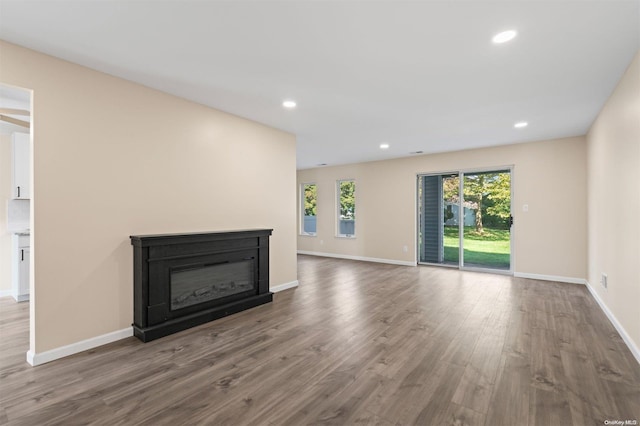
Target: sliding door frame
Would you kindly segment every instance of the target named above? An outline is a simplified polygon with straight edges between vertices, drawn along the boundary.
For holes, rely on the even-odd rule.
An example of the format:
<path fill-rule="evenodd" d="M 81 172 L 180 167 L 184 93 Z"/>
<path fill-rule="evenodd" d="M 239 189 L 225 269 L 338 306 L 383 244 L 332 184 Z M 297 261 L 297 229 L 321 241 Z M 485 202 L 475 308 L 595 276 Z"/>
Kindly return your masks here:
<path fill-rule="evenodd" d="M 514 165 L 507 165 L 505 166 L 497 166 L 477 168 L 461 169 L 453 171 L 417 173 L 416 178 L 416 259 L 418 265 L 438 266 L 452 268 L 467 271 L 485 272 L 508 275 L 513 275 L 515 254 L 514 249 L 514 232 L 515 220 L 509 229 L 510 243 L 510 254 L 509 269 L 500 269 L 464 266 L 464 176 L 476 173 L 481 173 L 499 171 L 508 171 L 510 175 L 510 214 L 512 218 L 514 210 L 513 206 L 514 184 Z M 459 178 L 459 187 L 458 224 L 459 250 L 458 265 L 452 264 L 424 262 L 420 262 L 420 221 L 421 195 L 419 192 L 421 178 L 427 176 L 455 175 L 456 173 Z"/>

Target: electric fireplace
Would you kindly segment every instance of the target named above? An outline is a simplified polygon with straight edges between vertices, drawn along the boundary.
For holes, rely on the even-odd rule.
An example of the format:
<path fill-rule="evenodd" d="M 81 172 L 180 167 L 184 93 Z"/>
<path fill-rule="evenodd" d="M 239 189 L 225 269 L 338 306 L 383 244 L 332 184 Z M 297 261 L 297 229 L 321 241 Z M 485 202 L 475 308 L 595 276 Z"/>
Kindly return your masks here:
<path fill-rule="evenodd" d="M 203 233 L 130 236 L 134 251 L 134 335 L 145 342 L 272 301 L 272 294 L 269 290 L 269 237 L 272 232 L 271 228 L 254 230 Z"/>

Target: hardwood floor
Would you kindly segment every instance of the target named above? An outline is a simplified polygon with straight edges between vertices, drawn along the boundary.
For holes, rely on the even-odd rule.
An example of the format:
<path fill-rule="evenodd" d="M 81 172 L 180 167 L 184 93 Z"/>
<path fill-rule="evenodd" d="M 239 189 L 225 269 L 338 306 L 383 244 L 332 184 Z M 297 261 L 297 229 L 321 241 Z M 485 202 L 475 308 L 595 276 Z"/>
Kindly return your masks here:
<path fill-rule="evenodd" d="M 28 306 L 5 298 L 0 301 L 0 424 L 33 425 L 53 424 L 158 425 L 167 424 L 260 425 L 349 424 L 367 425 L 603 425 L 605 420 L 640 420 L 640 367 L 584 286 L 539 281 L 429 267 L 407 267 L 303 256 L 299 256 L 299 287 L 276 294 L 272 303 L 145 344 L 131 338 L 34 368 L 24 362 L 28 343 Z"/>

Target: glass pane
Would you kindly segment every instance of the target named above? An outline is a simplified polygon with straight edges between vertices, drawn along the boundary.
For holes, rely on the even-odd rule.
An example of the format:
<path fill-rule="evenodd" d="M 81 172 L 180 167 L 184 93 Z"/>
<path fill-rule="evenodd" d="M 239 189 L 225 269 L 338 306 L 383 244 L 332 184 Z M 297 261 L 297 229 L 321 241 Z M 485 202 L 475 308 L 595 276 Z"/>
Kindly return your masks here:
<path fill-rule="evenodd" d="M 459 199 L 459 178 L 457 174 L 420 176 L 418 189 L 419 204 L 419 262 L 458 265 L 459 251 L 459 244 L 457 222 Z"/>
<path fill-rule="evenodd" d="M 441 263 L 442 259 L 442 209 L 441 184 L 442 180 L 441 176 L 422 176 L 420 179 L 419 191 L 420 199 L 419 203 L 420 213 L 420 218 L 419 231 L 420 235 L 419 254 L 419 261 L 425 263 Z"/>
<path fill-rule="evenodd" d="M 303 219 L 302 234 L 315 235 L 316 233 L 316 226 L 317 222 L 316 220 L 317 198 L 317 188 L 315 184 L 303 184 Z"/>
<path fill-rule="evenodd" d="M 339 225 L 338 234 L 342 236 L 351 236 L 355 235 L 355 213 L 356 209 L 355 202 L 355 181 L 351 180 L 347 180 L 343 181 L 339 181 Z"/>
<path fill-rule="evenodd" d="M 443 263 L 457 265 L 459 264 L 459 207 L 460 203 L 459 188 L 459 177 L 456 173 L 455 175 L 443 176 L 442 182 L 443 192 L 443 248 Z"/>
<path fill-rule="evenodd" d="M 226 263 L 172 271 L 170 277 L 171 309 L 174 310 L 201 303 L 253 290 L 253 261 L 247 260 L 238 262 Z"/>
<path fill-rule="evenodd" d="M 463 243 L 464 251 L 463 267 L 473 267 L 509 270 L 510 266 L 511 186 L 509 171 L 493 171 L 488 172 L 464 174 L 464 239 Z"/>

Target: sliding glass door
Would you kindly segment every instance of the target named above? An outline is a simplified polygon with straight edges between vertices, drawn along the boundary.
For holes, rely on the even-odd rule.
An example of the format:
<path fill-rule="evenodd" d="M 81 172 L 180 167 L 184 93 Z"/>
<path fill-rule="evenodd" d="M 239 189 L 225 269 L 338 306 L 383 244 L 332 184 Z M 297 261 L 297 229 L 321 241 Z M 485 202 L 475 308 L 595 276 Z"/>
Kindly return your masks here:
<path fill-rule="evenodd" d="M 476 172 L 455 172 L 418 176 L 418 263 L 446 265 L 469 269 L 474 268 L 511 271 L 511 171 L 507 169 Z"/>
<path fill-rule="evenodd" d="M 419 196 L 419 237 L 418 242 L 419 262 L 424 263 L 444 264 L 457 266 L 459 262 L 459 227 L 454 225 L 457 220 L 458 211 L 459 177 L 458 173 L 420 176 L 418 188 Z"/>
<path fill-rule="evenodd" d="M 465 225 L 463 243 L 464 250 L 462 266 L 470 268 L 484 268 L 510 270 L 511 236 L 511 174 L 509 170 L 474 173 L 463 173 L 463 188 L 465 203 L 465 209 L 469 209 L 469 215 L 473 218 Z"/>

